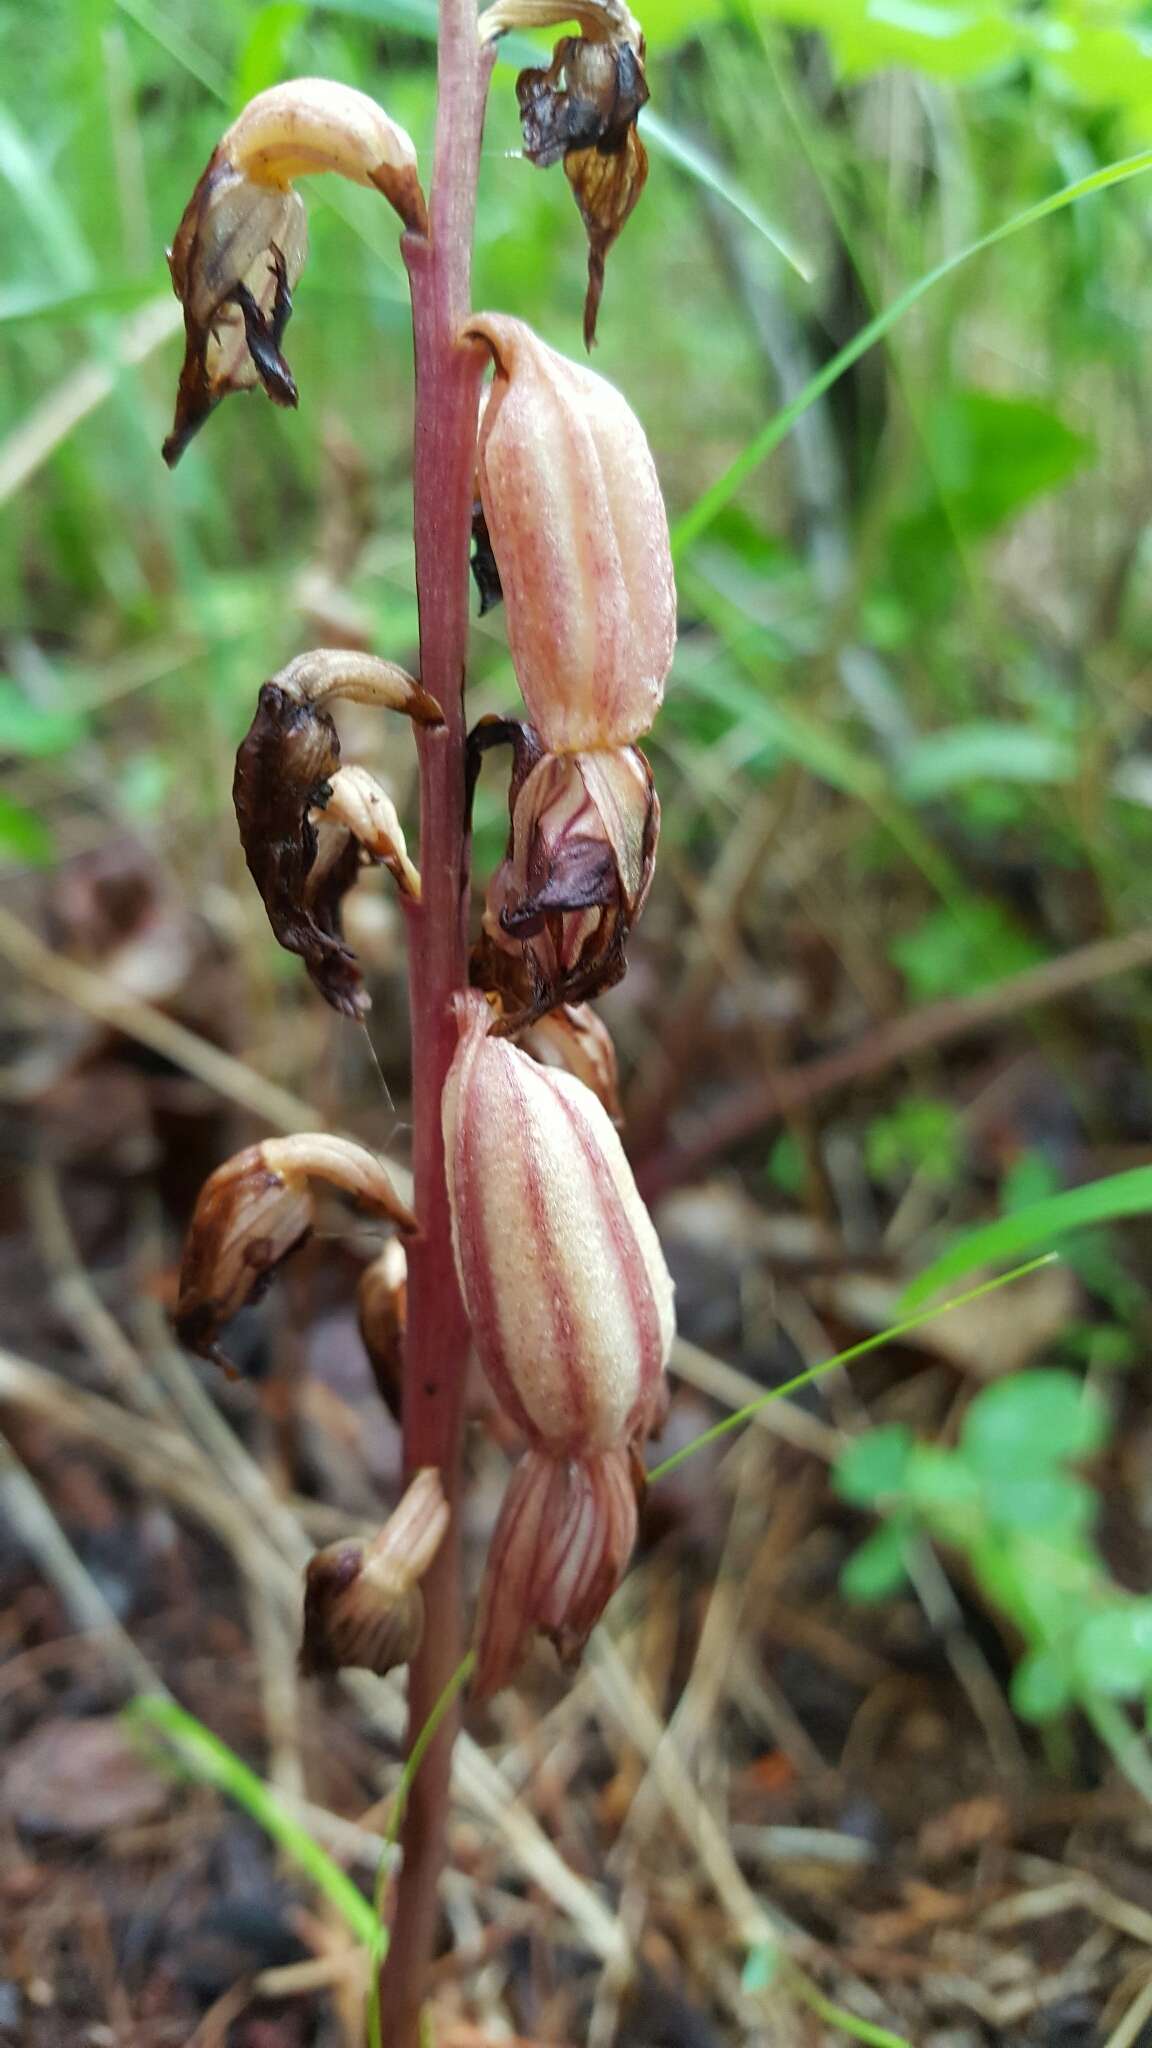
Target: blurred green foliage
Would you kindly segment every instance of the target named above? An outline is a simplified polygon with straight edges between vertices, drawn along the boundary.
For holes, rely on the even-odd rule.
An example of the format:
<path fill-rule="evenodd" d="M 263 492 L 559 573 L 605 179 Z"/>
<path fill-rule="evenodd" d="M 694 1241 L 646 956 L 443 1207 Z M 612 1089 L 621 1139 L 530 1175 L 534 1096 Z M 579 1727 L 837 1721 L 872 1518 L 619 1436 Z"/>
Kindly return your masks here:
<path fill-rule="evenodd" d="M 1099 1503 L 1091 1486 L 1069 1468 L 1102 1450 L 1108 1435 L 1108 1414 L 1098 1394 L 1068 1373 L 1033 1370 L 988 1386 L 970 1403 L 954 1448 L 920 1442 L 901 1424 L 871 1430 L 854 1441 L 840 1458 L 835 1479 L 842 1498 L 856 1506 L 879 1510 L 885 1519 L 848 1561 L 841 1580 L 848 1597 L 862 1602 L 887 1598 L 903 1583 L 917 1543 L 927 1535 L 962 1554 L 980 1591 L 1020 1645 L 1012 1683 L 1013 1704 L 1024 1718 L 1045 1724 L 1078 1704 L 1110 1731 L 1109 1703 L 1152 1700 L 1152 1600 L 1127 1593 L 1111 1576 L 1092 1538 Z M 1130 1740 L 1122 1742 L 1123 1762 L 1147 1786 L 1152 1777 Z"/>
<path fill-rule="evenodd" d="M 1075 180 L 1091 180 L 1152 139 L 1152 6 L 1097 0 L 1008 5 L 952 0 L 653 0 L 647 9 L 654 160 L 647 194 L 610 261 L 596 365 L 620 383 L 647 424 L 679 531 L 683 637 L 665 713 L 652 742 L 666 817 L 661 891 L 713 865 L 741 820 L 761 809 L 783 860 L 811 834 L 830 845 L 800 907 L 817 925 L 851 902 L 860 953 L 902 1002 L 957 996 L 1143 916 L 1152 828 L 1148 602 L 1149 182 L 1135 176 L 958 263 L 970 247 Z M 170 307 L 163 248 L 223 123 L 253 91 L 290 72 L 328 72 L 381 96 L 430 162 L 433 106 L 432 0 L 49 0 L 0 21 L 0 613 L 5 625 L 0 750 L 9 764 L 0 857 L 21 867 L 83 850 L 113 829 L 142 827 L 199 895 L 240 872 L 224 818 L 231 757 L 260 679 L 315 634 L 301 585 L 341 504 L 339 436 L 367 470 L 371 531 L 342 584 L 382 651 L 405 660 L 416 643 L 409 518 L 410 352 L 406 290 L 391 214 L 369 194 L 317 179 L 308 193 L 312 249 L 288 339 L 303 404 L 294 418 L 253 397 L 224 405 L 172 477 L 159 461 L 180 351 L 175 329 L 126 365 L 123 343 Z M 481 170 L 475 299 L 526 316 L 558 347 L 578 351 L 585 246 L 565 180 L 520 161 L 512 82 L 521 44 L 496 71 Z M 706 525 L 694 517 L 713 486 L 876 313 L 931 273 L 937 282 L 811 404 Z M 908 1120 L 872 1133 L 873 1169 L 885 1180 L 941 1160 L 946 1134 Z M 473 686 L 476 713 L 514 701 L 499 613 L 476 629 Z M 769 856 L 749 921 L 765 950 L 792 901 Z M 488 859 L 499 842 L 499 802 L 483 791 L 478 849 Z M 1137 1048 L 1151 1043 L 1148 997 L 1134 990 L 1126 1015 Z"/>

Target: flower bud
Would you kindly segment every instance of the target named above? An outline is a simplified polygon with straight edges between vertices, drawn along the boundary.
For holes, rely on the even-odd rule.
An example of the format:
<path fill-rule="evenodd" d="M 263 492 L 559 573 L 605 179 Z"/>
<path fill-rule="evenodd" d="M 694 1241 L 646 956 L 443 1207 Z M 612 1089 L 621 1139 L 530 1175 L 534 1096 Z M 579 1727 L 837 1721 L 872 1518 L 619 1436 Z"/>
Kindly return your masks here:
<path fill-rule="evenodd" d="M 223 1325 L 264 1291 L 278 1266 L 311 1232 L 314 1204 L 311 1182 L 318 1180 L 338 1188 L 370 1214 L 389 1219 L 402 1230 L 414 1230 L 416 1221 L 399 1197 L 386 1170 L 376 1156 L 349 1141 L 323 1133 L 310 1133 L 255 1145 L 235 1156 L 212 1174 L 200 1192 L 185 1247 L 174 1323 L 182 1342 L 201 1355 L 221 1361 L 216 1341 Z"/>
<path fill-rule="evenodd" d="M 418 1472 L 385 1527 L 369 1543 L 358 1539 L 339 1541 L 314 1554 L 307 1567 L 300 1667 L 305 1676 L 357 1667 L 382 1676 L 416 1655 L 424 1630 L 424 1601 L 418 1582 L 430 1566 L 447 1529 L 451 1513 L 443 1495 L 439 1472 L 430 1468 Z"/>
<path fill-rule="evenodd" d="M 543 754 L 530 726 L 478 727 L 482 743 L 503 729 L 514 747 L 514 763 L 509 795 L 510 833 L 506 856 L 489 885 L 483 931 L 494 947 L 522 951 L 531 989 L 529 1016 L 600 993 L 624 975 L 626 940 L 647 896 L 654 867 L 660 812 L 648 763 L 636 748 L 608 749 L 570 755 Z"/>
<path fill-rule="evenodd" d="M 491 1037 L 489 1006 L 474 992 L 456 999 L 461 1038 L 442 1095 L 446 1166 L 457 1268 L 478 1356 L 501 1403 L 535 1446 L 563 1459 L 623 1447 L 647 1433 L 673 1334 L 673 1289 L 655 1233 L 608 1115 L 595 1095 L 567 1074 L 541 1067 L 505 1039 Z"/>
<path fill-rule="evenodd" d="M 426 233 L 427 217 L 411 139 L 373 100 L 353 89 L 320 78 L 289 80 L 254 97 L 222 139 L 202 175 L 181 220 L 168 258 L 175 292 L 184 307 L 186 342 L 173 430 L 162 448 L 165 461 L 173 467 L 198 429 L 224 395 L 261 384 L 274 403 L 295 408 L 299 394 L 280 347 L 307 249 L 305 210 L 290 181 L 300 174 L 328 170 L 383 192 L 411 232 Z"/>
<path fill-rule="evenodd" d="M 637 1507 L 628 1452 L 620 1449 L 581 1459 L 558 1458 L 530 1449 L 514 1469 L 494 1533 L 482 1587 L 477 1626 L 478 1660 L 474 1691 L 481 1698 L 489 1697 L 507 1683 L 521 1663 L 535 1631 L 550 1638 L 565 1665 L 574 1663 L 624 1574 L 636 1537 Z"/>
<path fill-rule="evenodd" d="M 391 801 L 363 769 L 341 769 L 340 741 L 328 706 L 338 698 L 398 710 L 424 726 L 443 722 L 439 706 L 406 671 L 373 656 L 342 650 L 317 649 L 296 658 L 261 688 L 256 714 L 236 757 L 233 801 L 246 860 L 279 943 L 302 958 L 315 985 L 333 1007 L 355 1018 L 370 1008 L 355 955 L 342 936 L 342 899 L 356 881 L 363 857 L 384 863 L 397 877 L 405 894 L 419 896 L 419 876 L 408 860 L 403 835 Z M 315 822 L 331 810 L 331 825 L 322 848 Z"/>
<path fill-rule="evenodd" d="M 542 1066 L 564 1070 L 589 1088 L 598 1098 L 615 1126 L 621 1123 L 618 1066 L 614 1044 L 605 1023 L 588 1004 L 562 1005 L 534 1022 L 517 1039 L 522 1048 Z"/>
<path fill-rule="evenodd" d="M 499 314 L 473 315 L 465 334 L 485 342 L 494 358 L 495 374 L 480 430 L 477 470 L 486 525 L 504 596 L 510 648 L 521 693 L 544 747 L 555 754 L 627 746 L 648 730 L 658 710 L 675 646 L 676 601 L 666 516 L 652 457 L 642 428 L 624 398 L 608 382 L 545 346 L 523 322 Z"/>

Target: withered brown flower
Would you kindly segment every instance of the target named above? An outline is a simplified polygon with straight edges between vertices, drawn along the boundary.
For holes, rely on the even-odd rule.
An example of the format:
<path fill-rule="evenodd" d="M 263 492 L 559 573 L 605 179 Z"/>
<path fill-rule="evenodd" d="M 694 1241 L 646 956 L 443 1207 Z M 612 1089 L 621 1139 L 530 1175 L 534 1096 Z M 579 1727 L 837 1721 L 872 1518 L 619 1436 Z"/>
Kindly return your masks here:
<path fill-rule="evenodd" d="M 327 1001 L 342 1014 L 358 1017 L 370 1007 L 355 956 L 342 934 L 340 909 L 365 860 L 388 866 L 408 895 L 419 896 L 419 877 L 410 862 L 391 800 L 362 769 L 342 769 L 339 737 L 327 704 L 340 697 L 399 710 L 425 726 L 443 722 L 439 706 L 411 677 L 391 663 L 345 650 L 316 650 L 299 657 L 262 686 L 253 722 L 237 753 L 232 795 L 245 856 L 279 943 L 302 958 L 310 976 Z M 322 843 L 316 819 L 331 810 Z"/>
<path fill-rule="evenodd" d="M 186 344 L 172 431 L 163 444 L 163 459 L 172 467 L 223 396 L 260 385 L 279 406 L 297 406 L 297 386 L 280 347 L 307 252 L 306 212 L 290 181 L 302 173 L 328 170 L 383 192 L 411 232 L 425 232 L 427 219 L 412 140 L 374 101 L 354 89 L 321 79 L 303 78 L 281 84 L 253 98 L 221 140 L 199 180 L 178 227 L 169 256 L 173 288 L 184 309 Z"/>
<path fill-rule="evenodd" d="M 324 1133 L 306 1133 L 291 1137 L 267 1140 L 235 1155 L 212 1174 L 201 1189 L 185 1245 L 174 1321 L 182 1342 L 201 1355 L 223 1363 L 217 1344 L 221 1329 L 243 1308 L 260 1297 L 280 1265 L 309 1235 L 313 1222 L 315 1181 L 338 1188 L 366 1212 L 385 1218 L 407 1232 L 415 1228 L 415 1219 L 400 1199 L 386 1169 L 375 1155 L 347 1140 Z"/>
<path fill-rule="evenodd" d="M 531 999 L 499 1028 L 513 1032 L 558 1006 L 578 1003 L 612 986 L 625 973 L 625 944 L 646 899 L 654 867 L 660 812 L 649 764 L 634 746 L 556 756 L 544 750 L 533 728 L 517 721 L 482 721 L 470 738 L 474 754 L 495 743 L 509 743 L 514 755 L 509 791 L 510 832 L 504 859 L 488 887 L 484 925 L 486 948 L 477 957 L 479 985 L 484 986 L 484 960 L 501 951 L 522 956 Z M 515 982 L 491 963 L 493 990 L 506 997 Z"/>
<path fill-rule="evenodd" d="M 576 18 L 582 35 L 562 38 L 555 46 L 550 66 L 523 69 L 516 84 L 526 158 L 543 169 L 561 160 L 586 228 L 589 250 L 583 333 L 586 347 L 593 347 L 607 255 L 644 190 L 648 158 L 637 131 L 637 116 L 649 97 L 644 68 L 645 44 L 639 25 L 621 0 L 499 0 L 480 18 L 481 35 L 490 39 L 514 27 L 541 26 Z"/>

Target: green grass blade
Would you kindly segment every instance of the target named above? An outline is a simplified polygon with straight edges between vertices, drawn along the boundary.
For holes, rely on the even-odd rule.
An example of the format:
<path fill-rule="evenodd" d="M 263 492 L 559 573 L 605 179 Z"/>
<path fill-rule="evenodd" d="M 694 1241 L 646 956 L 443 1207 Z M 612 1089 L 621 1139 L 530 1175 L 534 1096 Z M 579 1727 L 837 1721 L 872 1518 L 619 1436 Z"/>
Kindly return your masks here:
<path fill-rule="evenodd" d="M 125 1715 L 130 1727 L 158 1732 L 166 1738 L 183 1768 L 197 1781 L 211 1786 L 238 1804 L 303 1871 L 341 1915 L 358 1941 L 372 1948 L 377 1941 L 378 1921 L 372 1904 L 272 1791 L 234 1752 L 197 1719 L 166 1698 L 142 1697 L 133 1702 Z"/>
<path fill-rule="evenodd" d="M 996 1291 L 1053 1262 L 1056 1255 L 1050 1251 L 1007 1274 L 985 1282 L 956 1297 L 922 1310 L 808 1369 L 724 1418 L 649 1471 L 647 1478 L 649 1486 L 659 1481 L 704 1447 L 743 1427 L 762 1409 L 808 1385 L 821 1376 L 897 1340 L 954 1309 L 963 1307 Z M 1152 1169 L 1147 1170 L 1152 1186 Z"/>
<path fill-rule="evenodd" d="M 911 309 L 937 285 L 979 255 L 1081 199 L 1135 177 L 1152 168 L 1152 150 L 1146 150 L 1100 168 L 1030 206 L 943 260 L 906 288 L 822 367 L 788 405 L 775 414 L 721 475 L 682 516 L 672 530 L 673 553 L 678 556 L 696 541 L 765 459 L 781 443 L 797 420 Z"/>
<path fill-rule="evenodd" d="M 910 1307 L 923 1301 L 940 1287 L 978 1268 L 1034 1251 L 1038 1246 L 1051 1247 L 1055 1241 L 1078 1229 L 1152 1211 L 1152 1167 L 1135 1168 L 1041 1200 L 962 1236 L 910 1285 L 903 1298 Z"/>

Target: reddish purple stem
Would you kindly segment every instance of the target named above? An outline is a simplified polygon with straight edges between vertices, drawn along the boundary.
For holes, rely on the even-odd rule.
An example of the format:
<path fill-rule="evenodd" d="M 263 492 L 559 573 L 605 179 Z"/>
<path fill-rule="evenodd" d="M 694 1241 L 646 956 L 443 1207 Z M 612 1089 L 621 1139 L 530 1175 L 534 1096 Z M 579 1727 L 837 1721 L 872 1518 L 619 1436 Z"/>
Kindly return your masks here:
<path fill-rule="evenodd" d="M 444 707 L 445 726 L 419 733 L 422 902 L 409 913 L 409 955 L 415 1208 L 421 1230 L 408 1249 L 408 1324 L 402 1399 L 406 1474 L 437 1466 L 453 1515 L 450 1531 L 423 1583 L 428 1626 L 409 1678 L 409 1747 L 415 1741 L 463 1655 L 460 1602 L 459 1501 L 464 1382 L 470 1335 L 454 1272 L 439 1103 L 457 1038 L 450 999 L 467 981 L 468 856 L 466 831 L 463 690 L 469 631 L 469 559 L 481 353 L 458 345 L 456 337 L 470 310 L 471 250 L 481 134 L 492 55 L 480 51 L 473 0 L 440 0 L 437 128 L 428 238 L 404 237 L 412 295 L 416 384 L 414 480 L 414 521 L 422 684 Z M 438 1888 L 445 1852 L 452 1755 L 458 1715 L 449 1713 L 430 1746 L 412 1788 L 402 1833 L 403 1867 L 380 1992 L 384 2037 L 390 2048 L 420 2048 L 420 2013 L 439 1924 Z"/>

